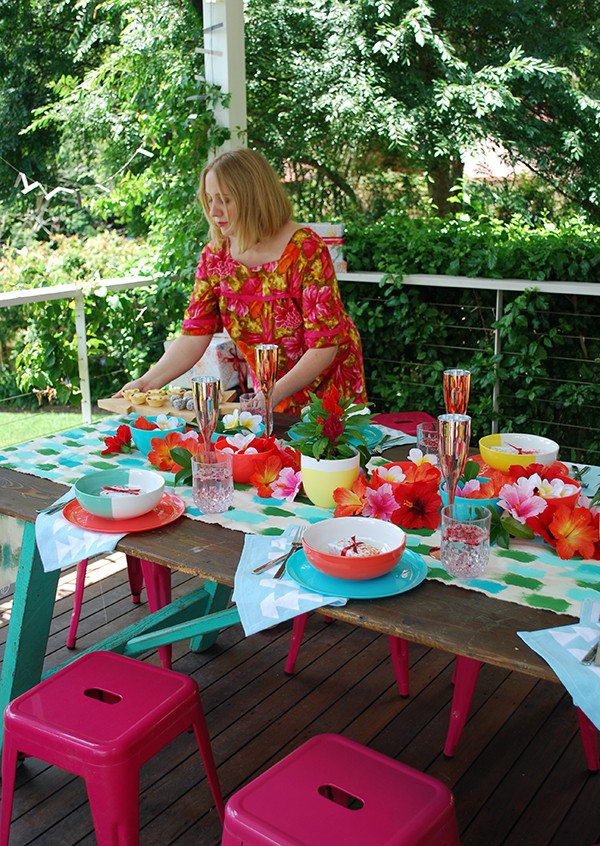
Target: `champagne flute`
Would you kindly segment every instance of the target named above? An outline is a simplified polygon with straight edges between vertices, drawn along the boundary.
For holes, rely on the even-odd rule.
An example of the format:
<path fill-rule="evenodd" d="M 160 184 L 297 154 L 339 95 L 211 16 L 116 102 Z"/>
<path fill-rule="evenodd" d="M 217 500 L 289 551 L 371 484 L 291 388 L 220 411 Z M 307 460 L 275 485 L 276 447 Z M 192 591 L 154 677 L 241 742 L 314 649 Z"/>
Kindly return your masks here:
<path fill-rule="evenodd" d="M 440 469 L 445 483 L 448 499 L 448 505 L 453 505 L 456 490 L 459 480 L 462 476 L 468 455 L 471 430 L 471 419 L 468 415 L 454 414 L 446 414 L 438 417 L 438 453 Z"/>
<path fill-rule="evenodd" d="M 471 374 L 469 370 L 455 369 L 450 369 L 443 372 L 443 384 L 444 400 L 447 414 L 458 414 L 465 415 L 467 411 L 469 399 Z"/>
<path fill-rule="evenodd" d="M 265 400 L 265 433 L 266 437 L 271 437 L 273 426 L 271 400 L 272 393 L 277 379 L 278 355 L 278 349 L 277 345 L 271 344 L 261 344 L 256 346 L 255 350 L 256 362 L 255 366 L 256 372 L 256 378 Z"/>
<path fill-rule="evenodd" d="M 209 451 L 211 444 L 211 439 L 216 427 L 218 420 L 220 392 L 220 379 L 212 377 L 192 377 L 192 394 L 200 435 L 204 443 L 204 448 Z"/>

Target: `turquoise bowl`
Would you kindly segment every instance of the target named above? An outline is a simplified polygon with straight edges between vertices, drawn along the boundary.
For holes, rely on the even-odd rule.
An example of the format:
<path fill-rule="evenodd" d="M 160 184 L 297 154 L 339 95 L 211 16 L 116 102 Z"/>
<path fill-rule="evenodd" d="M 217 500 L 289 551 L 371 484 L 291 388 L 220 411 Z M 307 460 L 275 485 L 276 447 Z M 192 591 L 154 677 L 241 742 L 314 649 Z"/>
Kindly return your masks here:
<path fill-rule="evenodd" d="M 493 507 L 500 515 L 502 511 L 498 504 L 500 497 L 495 497 L 486 499 L 482 498 L 468 497 L 461 497 L 458 492 L 455 496 L 454 502 L 456 506 L 468 506 L 479 505 L 485 507 Z M 445 485 L 443 482 L 440 486 L 440 495 L 442 499 L 443 506 L 448 505 L 448 498 Z M 489 481 L 489 478 L 478 477 L 478 481 L 482 483 Z"/>
<path fill-rule="evenodd" d="M 139 469 L 115 469 L 104 471 L 94 471 L 80 478 L 74 485 L 75 496 L 82 508 L 96 516 L 113 520 L 125 520 L 140 516 L 153 510 L 160 501 L 164 492 L 164 478 L 154 471 Z M 122 488 L 123 492 L 107 490 L 111 488 Z M 137 492 L 128 493 L 127 489 Z"/>
<path fill-rule="evenodd" d="M 177 431 L 183 433 L 186 427 L 186 421 L 181 418 L 175 418 L 179 421 L 175 428 L 167 429 L 137 429 L 130 423 L 132 439 L 136 447 L 147 457 L 152 448 L 152 440 L 157 438 L 164 439 L 168 433 Z M 156 422 L 157 416 L 148 416 L 146 419 L 151 422 Z M 170 417 L 175 415 L 166 415 Z"/>

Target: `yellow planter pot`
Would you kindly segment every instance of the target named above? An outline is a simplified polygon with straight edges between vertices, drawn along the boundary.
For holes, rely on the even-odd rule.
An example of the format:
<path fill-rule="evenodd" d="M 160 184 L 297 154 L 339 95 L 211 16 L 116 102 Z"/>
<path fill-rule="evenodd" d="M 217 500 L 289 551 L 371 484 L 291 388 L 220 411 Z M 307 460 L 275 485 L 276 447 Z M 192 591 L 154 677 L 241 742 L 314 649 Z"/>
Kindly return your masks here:
<path fill-rule="evenodd" d="M 303 487 L 308 498 L 317 506 L 327 508 L 335 507 L 333 496 L 334 490 L 341 487 L 349 490 L 358 477 L 360 468 L 360 456 L 358 452 L 349 458 L 335 459 L 318 459 L 301 454 L 301 475 Z"/>

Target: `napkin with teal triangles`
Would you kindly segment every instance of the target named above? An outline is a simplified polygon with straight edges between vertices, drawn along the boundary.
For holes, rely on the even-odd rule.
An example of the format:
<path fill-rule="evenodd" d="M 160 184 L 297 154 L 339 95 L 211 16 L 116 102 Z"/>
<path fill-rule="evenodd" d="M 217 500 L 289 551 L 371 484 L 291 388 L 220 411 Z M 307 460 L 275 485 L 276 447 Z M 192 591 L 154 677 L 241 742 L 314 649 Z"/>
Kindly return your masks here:
<path fill-rule="evenodd" d="M 592 646 L 600 637 L 600 602 L 589 598 L 584 600 L 579 624 L 531 632 L 516 632 L 520 637 L 550 665 L 572 697 L 574 705 L 582 710 L 598 729 L 600 729 L 600 666 L 582 664 L 581 660 Z"/>
<path fill-rule="evenodd" d="M 247 636 L 325 605 L 343 606 L 348 599 L 322 595 L 308 591 L 286 575 L 276 581 L 273 577 L 278 565 L 260 574 L 251 572 L 263 563 L 284 553 L 290 549 L 291 541 L 296 532 L 296 526 L 290 526 L 280 536 L 246 535 L 243 549 L 235 576 L 232 599 L 237 605 L 242 625 Z"/>
<path fill-rule="evenodd" d="M 96 532 L 84 529 L 76 526 L 64 518 L 62 511 L 50 514 L 42 513 L 37 516 L 35 527 L 37 544 L 44 571 L 47 572 L 72 566 L 87 558 L 114 551 L 118 542 L 127 533 L 119 534 Z M 74 498 L 73 488 L 55 501 L 66 503 Z"/>

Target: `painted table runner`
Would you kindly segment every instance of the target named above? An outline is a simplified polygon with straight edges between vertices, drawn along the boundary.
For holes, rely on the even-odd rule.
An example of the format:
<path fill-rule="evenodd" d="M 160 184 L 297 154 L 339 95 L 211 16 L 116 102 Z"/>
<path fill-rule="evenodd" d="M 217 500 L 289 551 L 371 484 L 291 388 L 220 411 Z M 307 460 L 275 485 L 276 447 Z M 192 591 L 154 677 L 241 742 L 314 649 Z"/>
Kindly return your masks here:
<path fill-rule="evenodd" d="M 408 534 L 407 545 L 424 557 L 429 569 L 429 578 L 483 593 L 494 598 L 580 617 L 582 602 L 587 598 L 600 599 L 600 563 L 577 558 L 567 562 L 560 559 L 552 548 L 539 541 L 518 541 L 511 538 L 510 550 L 493 547 L 485 575 L 478 579 L 462 581 L 449 576 L 435 557 L 440 544 L 439 531 L 431 532 L 422 530 Z M 46 438 L 42 438 L 0 451 L 0 466 L 43 477 L 65 485 L 69 485 L 88 470 L 112 469 L 116 466 L 150 468 L 149 464 L 141 452 L 101 456 L 105 436 L 114 434 L 119 423 L 131 422 L 133 415 L 128 418 L 107 418 L 97 424 L 85 426 Z M 304 500 L 293 502 L 258 497 L 251 486 L 236 486 L 233 507 L 223 514 L 204 515 L 193 503 L 191 487 L 179 485 L 174 491 L 186 502 L 186 517 L 253 534 L 281 535 L 291 522 L 308 524 L 332 516 L 332 511 L 315 507 Z M 173 487 L 173 475 L 164 474 L 167 486 Z"/>

